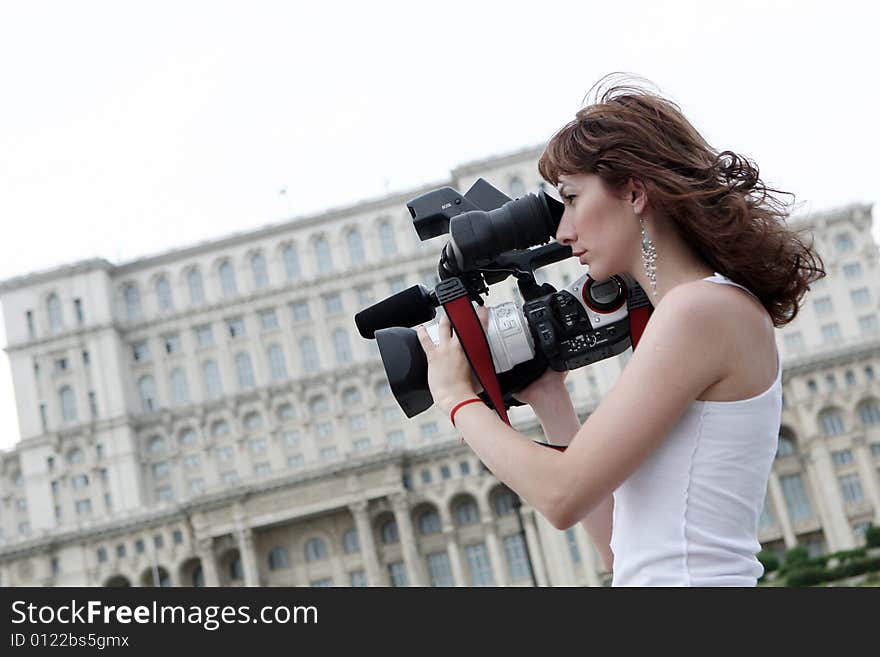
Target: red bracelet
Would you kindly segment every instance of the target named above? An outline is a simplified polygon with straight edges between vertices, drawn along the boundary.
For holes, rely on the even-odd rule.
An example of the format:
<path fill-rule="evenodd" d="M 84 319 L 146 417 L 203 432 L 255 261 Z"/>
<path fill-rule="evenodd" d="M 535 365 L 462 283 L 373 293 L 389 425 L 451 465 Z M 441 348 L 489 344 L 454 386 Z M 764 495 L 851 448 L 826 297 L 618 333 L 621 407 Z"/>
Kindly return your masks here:
<path fill-rule="evenodd" d="M 453 408 L 450 413 L 450 417 L 451 423 L 455 426 L 454 418 L 457 411 L 463 406 L 471 403 L 480 402 L 484 401 L 480 398 L 474 397 L 458 403 Z"/>

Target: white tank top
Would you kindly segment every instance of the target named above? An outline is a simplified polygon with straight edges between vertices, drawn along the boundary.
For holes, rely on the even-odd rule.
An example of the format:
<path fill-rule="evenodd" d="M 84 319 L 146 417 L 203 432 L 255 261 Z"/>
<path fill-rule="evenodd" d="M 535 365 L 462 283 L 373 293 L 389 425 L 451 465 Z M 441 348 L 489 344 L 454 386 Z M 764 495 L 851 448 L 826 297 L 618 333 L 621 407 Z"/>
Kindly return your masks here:
<path fill-rule="evenodd" d="M 755 586 L 764 569 L 755 556 L 762 549 L 757 539 L 757 528 L 776 451 L 781 420 L 781 365 L 777 351 L 777 378 L 771 387 L 760 395 L 739 401 L 693 401 L 662 443 L 614 493 L 613 526 L 610 546 L 614 554 L 612 586 Z M 753 293 L 717 272 L 703 280 L 732 285 Z"/>

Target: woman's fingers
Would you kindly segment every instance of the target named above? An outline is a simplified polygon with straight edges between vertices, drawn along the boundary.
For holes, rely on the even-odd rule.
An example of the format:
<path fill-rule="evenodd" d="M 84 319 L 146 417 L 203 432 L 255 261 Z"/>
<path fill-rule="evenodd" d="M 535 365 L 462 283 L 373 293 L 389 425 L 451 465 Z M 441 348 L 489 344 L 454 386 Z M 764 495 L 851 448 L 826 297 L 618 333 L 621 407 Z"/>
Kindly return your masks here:
<path fill-rule="evenodd" d="M 436 348 L 436 347 L 423 325 L 419 325 L 416 330 L 419 341 L 427 356 L 431 356 Z"/>

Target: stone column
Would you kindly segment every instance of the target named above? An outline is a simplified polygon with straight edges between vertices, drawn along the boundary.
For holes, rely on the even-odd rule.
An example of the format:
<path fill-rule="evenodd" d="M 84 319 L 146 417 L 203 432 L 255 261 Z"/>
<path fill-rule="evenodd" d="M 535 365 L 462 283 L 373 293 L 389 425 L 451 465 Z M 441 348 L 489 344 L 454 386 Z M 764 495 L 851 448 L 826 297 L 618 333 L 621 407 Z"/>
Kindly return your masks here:
<path fill-rule="evenodd" d="M 197 552 L 200 560 L 204 581 L 205 587 L 216 587 L 220 585 L 215 555 L 213 549 L 213 539 L 209 537 L 198 540 L 197 547 Z"/>
<path fill-rule="evenodd" d="M 536 526 L 533 509 L 529 506 L 523 505 L 520 511 L 522 515 L 526 538 L 534 570 L 535 579 L 539 587 L 546 586 L 549 584 L 543 555 Z"/>
<path fill-rule="evenodd" d="M 354 517 L 359 541 L 359 545 L 364 562 L 365 569 L 369 586 L 381 586 L 385 584 L 380 567 L 370 520 L 368 512 L 368 501 L 361 500 L 353 503 L 348 507 Z"/>
<path fill-rule="evenodd" d="M 443 532 L 446 539 L 446 546 L 452 572 L 455 587 L 463 587 L 467 586 L 467 582 L 462 565 L 460 552 L 456 541 L 455 530 L 453 526 L 444 524 Z"/>
<path fill-rule="evenodd" d="M 508 585 L 504 556 L 502 551 L 496 529 L 493 521 L 490 520 L 483 523 L 487 546 L 490 558 L 490 563 L 492 570 L 495 584 L 500 587 Z"/>
<path fill-rule="evenodd" d="M 851 529 L 847 520 L 845 507 L 836 473 L 832 464 L 828 447 L 819 439 L 814 441 L 811 447 L 812 467 L 816 484 L 819 489 L 828 520 L 826 533 L 830 532 L 829 551 L 835 551 L 854 548 L 855 544 Z"/>
<path fill-rule="evenodd" d="M 239 550 L 243 568 L 246 587 L 254 587 L 259 586 L 258 564 L 255 551 L 253 529 L 242 525 L 237 529 Z"/>
<path fill-rule="evenodd" d="M 875 525 L 880 524 L 880 485 L 870 452 L 866 444 L 864 436 L 859 436 L 853 439 L 853 450 L 860 477 L 874 510 L 873 521 Z"/>
<path fill-rule="evenodd" d="M 787 549 L 789 549 L 797 546 L 797 539 L 784 497 L 778 475 L 775 470 L 771 470 L 768 486 L 768 493 L 772 501 L 777 521 L 778 521 L 783 532 L 784 543 Z"/>
<path fill-rule="evenodd" d="M 392 495 L 391 501 L 400 540 L 410 586 L 424 586 L 424 577 L 413 530 L 410 514 L 410 509 L 404 494 Z"/>

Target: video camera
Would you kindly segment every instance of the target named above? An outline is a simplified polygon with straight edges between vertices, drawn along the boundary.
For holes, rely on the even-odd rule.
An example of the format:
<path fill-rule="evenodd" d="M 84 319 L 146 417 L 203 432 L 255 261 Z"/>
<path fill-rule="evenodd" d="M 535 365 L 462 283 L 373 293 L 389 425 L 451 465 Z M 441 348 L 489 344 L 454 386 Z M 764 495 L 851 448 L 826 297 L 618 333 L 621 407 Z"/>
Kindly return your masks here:
<path fill-rule="evenodd" d="M 637 342 L 652 308 L 642 288 L 627 274 L 595 282 L 587 273 L 560 291 L 548 283 L 538 284 L 533 271 L 572 256 L 571 247 L 556 243 L 546 244 L 555 236 L 564 207 L 542 190 L 513 200 L 481 178 L 463 195 L 448 186 L 421 195 L 406 204 L 421 241 L 449 233 L 449 239 L 442 250 L 437 270 L 440 281 L 432 291 L 419 284 L 388 297 L 356 313 L 355 323 L 362 338 L 376 339 L 390 389 L 408 419 L 428 409 L 434 403 L 427 383 L 427 359 L 413 327 L 436 319 L 438 306 L 447 314 L 483 390 L 479 396 L 507 422 L 506 409 L 523 404 L 512 396 L 535 380 L 550 367 L 557 371 L 572 370 L 619 354 Z M 515 277 L 524 302 L 522 308 L 510 301 L 488 308 L 489 322 L 485 332 L 471 304 L 484 305 L 482 294 L 511 275 Z M 438 343 L 436 324 L 425 326 L 433 340 Z"/>

